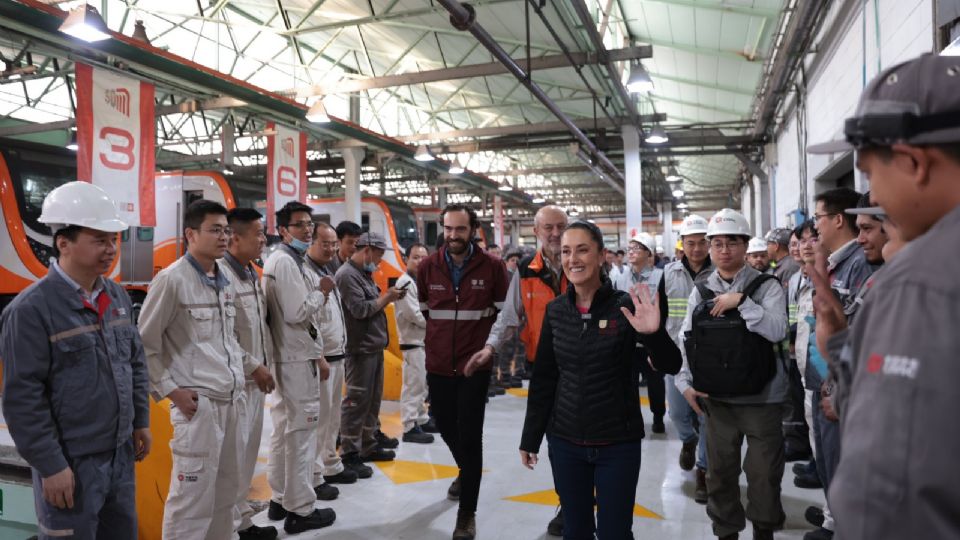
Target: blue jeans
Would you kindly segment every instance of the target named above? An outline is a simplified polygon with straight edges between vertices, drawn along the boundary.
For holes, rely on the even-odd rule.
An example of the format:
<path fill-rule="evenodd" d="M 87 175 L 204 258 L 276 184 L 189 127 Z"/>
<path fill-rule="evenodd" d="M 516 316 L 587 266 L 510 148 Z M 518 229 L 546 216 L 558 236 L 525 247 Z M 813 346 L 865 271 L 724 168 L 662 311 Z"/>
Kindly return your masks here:
<path fill-rule="evenodd" d="M 700 434 L 706 434 L 706 419 L 703 415 L 698 416 L 689 405 L 683 395 L 676 387 L 674 383 L 674 376 L 666 375 L 666 387 L 667 400 L 669 408 L 668 413 L 681 441 L 686 443 L 698 437 L 698 433 L 694 425 L 694 417 L 699 420 Z M 697 451 L 696 468 L 707 470 L 706 441 L 706 436 L 699 436 Z"/>
<path fill-rule="evenodd" d="M 633 508 L 641 461 L 641 441 L 637 441 L 598 446 L 580 446 L 559 437 L 547 435 L 550 459 L 557 491 L 560 497 L 564 521 L 563 536 L 564 540 L 594 540 L 594 532 L 599 540 L 617 540 L 632 539 Z M 597 507 L 596 525 L 594 519 L 594 503 Z"/>
<path fill-rule="evenodd" d="M 816 459 L 817 474 L 827 492 L 837 469 L 840 457 L 840 443 L 839 424 L 827 419 L 820 406 L 821 396 L 820 391 L 814 391 L 812 400 Z"/>

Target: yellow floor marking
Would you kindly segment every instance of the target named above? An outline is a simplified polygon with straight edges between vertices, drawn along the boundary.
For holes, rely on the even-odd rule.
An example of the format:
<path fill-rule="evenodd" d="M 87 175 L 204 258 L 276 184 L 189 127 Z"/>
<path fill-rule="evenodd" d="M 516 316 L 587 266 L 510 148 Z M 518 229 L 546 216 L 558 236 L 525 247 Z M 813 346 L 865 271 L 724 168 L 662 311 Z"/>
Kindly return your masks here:
<path fill-rule="evenodd" d="M 393 412 L 389 413 L 380 413 L 381 429 L 382 431 L 389 436 L 398 438 L 402 436 L 403 432 L 403 427 L 399 412 Z"/>
<path fill-rule="evenodd" d="M 528 396 L 528 389 L 524 388 L 511 388 L 506 390 L 507 393 L 517 397 L 523 398 Z"/>
<path fill-rule="evenodd" d="M 510 497 L 504 499 L 510 501 L 551 506 L 557 506 L 559 503 L 559 498 L 555 491 L 551 489 Z M 663 517 L 640 505 L 634 504 L 633 514 L 638 517 L 663 520 Z"/>
<path fill-rule="evenodd" d="M 449 478 L 456 478 L 460 470 L 455 466 L 439 465 L 430 463 L 398 460 L 386 462 L 374 462 L 382 472 L 396 484 L 414 483 Z"/>
<path fill-rule="evenodd" d="M 268 500 L 272 495 L 272 491 L 268 483 L 266 474 L 262 473 L 254 477 L 251 483 L 251 486 L 247 498 L 249 500 Z"/>
<path fill-rule="evenodd" d="M 645 396 L 640 396 L 640 404 L 644 406 L 648 406 L 649 408 L 650 403 L 649 398 Z"/>

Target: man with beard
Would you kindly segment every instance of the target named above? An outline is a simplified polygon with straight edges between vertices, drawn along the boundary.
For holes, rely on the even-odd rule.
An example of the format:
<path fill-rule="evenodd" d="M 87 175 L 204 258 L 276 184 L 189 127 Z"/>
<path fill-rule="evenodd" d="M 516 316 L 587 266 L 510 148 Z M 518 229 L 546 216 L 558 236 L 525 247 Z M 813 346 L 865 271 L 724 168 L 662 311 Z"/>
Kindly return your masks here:
<path fill-rule="evenodd" d="M 445 241 L 443 248 L 420 263 L 417 276 L 417 289 L 420 306 L 427 320 L 425 343 L 427 376 L 431 406 L 442 438 L 449 448 L 460 470 L 460 474 L 448 491 L 448 498 L 459 500 L 459 509 L 453 536 L 453 540 L 472 540 L 476 533 L 475 515 L 480 486 L 482 465 L 482 436 L 486 394 L 490 376 L 492 351 L 485 345 L 498 311 L 502 308 L 507 291 L 506 270 L 502 261 L 482 252 L 471 240 L 479 226 L 476 214 L 470 207 L 455 204 L 446 207 L 441 214 Z"/>

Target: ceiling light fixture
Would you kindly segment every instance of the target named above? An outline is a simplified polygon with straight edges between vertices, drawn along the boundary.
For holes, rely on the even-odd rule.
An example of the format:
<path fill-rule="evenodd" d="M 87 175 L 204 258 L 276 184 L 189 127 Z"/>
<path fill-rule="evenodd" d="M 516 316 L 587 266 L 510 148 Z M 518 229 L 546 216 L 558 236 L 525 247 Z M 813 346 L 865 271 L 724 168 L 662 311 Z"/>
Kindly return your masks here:
<path fill-rule="evenodd" d="M 143 20 L 135 20 L 135 27 L 131 37 L 136 40 L 143 42 L 149 45 L 151 42 L 147 35 Z"/>
<path fill-rule="evenodd" d="M 463 166 L 461 166 L 460 162 L 459 155 L 455 155 L 448 170 L 449 173 L 455 175 L 460 174 L 464 174 L 465 170 Z"/>
<path fill-rule="evenodd" d="M 68 150 L 76 151 L 78 150 L 77 135 L 76 131 L 70 131 L 70 136 L 68 142 L 65 146 Z"/>
<path fill-rule="evenodd" d="M 648 133 L 645 139 L 645 142 L 651 144 L 662 144 L 668 142 L 669 138 L 666 132 L 663 127 L 658 124 L 653 127 Z"/>
<path fill-rule="evenodd" d="M 684 197 L 684 191 L 680 189 L 677 189 L 672 192 L 673 197 L 677 198 L 681 198 Z"/>
<path fill-rule="evenodd" d="M 499 191 L 508 192 L 512 191 L 513 189 L 508 180 L 506 180 L 498 187 Z"/>
<path fill-rule="evenodd" d="M 94 7 L 88 4 L 84 4 L 71 10 L 59 29 L 62 32 L 84 41 L 91 42 L 101 41 L 110 38 L 108 27 L 99 13 Z"/>
<path fill-rule="evenodd" d="M 544 204 L 546 201 L 546 199 L 542 197 L 536 197 L 532 199 L 532 203 L 535 204 Z"/>
<path fill-rule="evenodd" d="M 428 145 L 422 145 L 417 147 L 414 156 L 414 160 L 422 162 L 427 162 L 435 160 L 434 155 L 430 151 Z"/>
<path fill-rule="evenodd" d="M 326 124 L 332 121 L 325 108 L 322 98 L 316 100 L 307 112 L 305 118 L 312 123 L 319 124 Z"/>
<path fill-rule="evenodd" d="M 675 166 L 671 165 L 668 170 L 666 177 L 667 182 L 677 182 L 682 181 L 682 178 L 678 172 Z"/>
<path fill-rule="evenodd" d="M 654 90 L 654 84 L 649 74 L 641 62 L 638 62 L 632 65 L 626 85 L 627 90 L 634 93 L 650 92 Z"/>
<path fill-rule="evenodd" d="M 688 208 L 689 205 L 686 203 L 680 203 L 676 205 L 678 209 L 682 209 L 681 210 Z"/>

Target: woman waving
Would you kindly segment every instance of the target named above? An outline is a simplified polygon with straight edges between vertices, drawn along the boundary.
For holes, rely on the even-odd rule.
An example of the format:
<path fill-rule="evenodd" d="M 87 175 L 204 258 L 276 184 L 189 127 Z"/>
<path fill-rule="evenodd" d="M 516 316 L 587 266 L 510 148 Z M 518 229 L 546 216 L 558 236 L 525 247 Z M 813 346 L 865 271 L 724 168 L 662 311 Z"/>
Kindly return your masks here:
<path fill-rule="evenodd" d="M 548 305 L 536 355 L 520 449 L 522 463 L 530 469 L 537 463 L 540 444 L 546 433 L 556 487 L 563 507 L 564 539 L 593 539 L 595 533 L 599 540 L 632 538 L 632 514 L 640 465 L 640 443 L 645 434 L 638 393 L 632 373 L 636 342 L 650 350 L 656 370 L 675 375 L 682 364 L 680 352 L 663 328 L 658 303 L 643 285 L 630 293 L 615 290 L 600 270 L 604 261 L 602 232 L 589 222 L 574 222 L 563 233 L 561 263 L 570 288 Z M 597 503 L 597 525 L 592 508 Z"/>

